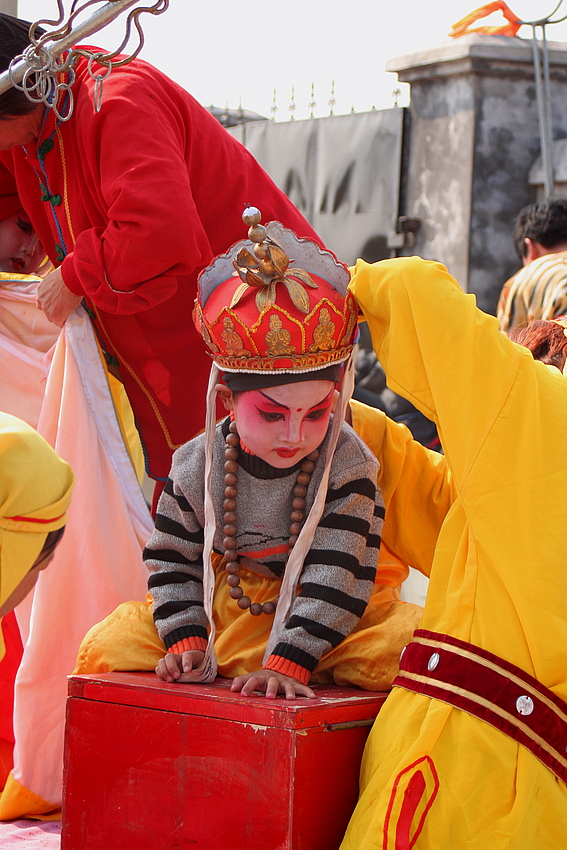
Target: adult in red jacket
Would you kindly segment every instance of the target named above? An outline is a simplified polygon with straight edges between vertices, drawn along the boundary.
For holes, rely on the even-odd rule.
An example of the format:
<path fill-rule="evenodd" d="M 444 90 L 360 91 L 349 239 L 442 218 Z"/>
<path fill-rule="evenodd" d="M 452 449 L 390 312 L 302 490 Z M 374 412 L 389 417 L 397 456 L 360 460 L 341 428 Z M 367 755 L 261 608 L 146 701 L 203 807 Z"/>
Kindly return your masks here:
<path fill-rule="evenodd" d="M 79 58 L 72 87 L 74 109 L 70 121 L 59 121 L 51 108 L 30 103 L 22 92 L 12 89 L 0 96 L 0 220 L 16 192 L 56 270 L 44 279 L 37 299 L 49 318 L 60 325 L 84 298 L 102 344 L 120 373 L 133 408 L 145 450 L 149 476 L 161 480 L 168 475 L 172 452 L 204 427 L 205 393 L 210 361 L 191 319 L 198 273 L 227 246 L 241 237 L 241 212 L 248 202 L 261 208 L 265 222 L 276 218 L 302 236 L 315 237 L 313 230 L 252 157 L 223 127 L 182 88 L 149 64 L 138 60 L 114 70 L 105 81 L 101 112 L 94 109 L 94 80 L 87 70 L 88 60 Z M 0 13 L 0 71 L 28 45 L 29 24 Z M 59 93 L 58 109 L 65 114 L 68 95 Z"/>

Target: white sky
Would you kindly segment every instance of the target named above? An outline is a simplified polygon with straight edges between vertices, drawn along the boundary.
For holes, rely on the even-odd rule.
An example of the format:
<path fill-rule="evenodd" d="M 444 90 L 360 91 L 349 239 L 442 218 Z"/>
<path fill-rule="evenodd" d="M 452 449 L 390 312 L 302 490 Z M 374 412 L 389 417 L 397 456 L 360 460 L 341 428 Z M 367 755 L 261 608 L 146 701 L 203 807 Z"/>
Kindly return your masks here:
<path fill-rule="evenodd" d="M 146 43 L 141 55 L 188 89 L 202 104 L 238 108 L 241 99 L 242 107 L 270 117 L 274 87 L 277 93 L 277 120 L 288 120 L 292 86 L 295 86 L 296 118 L 308 118 L 312 82 L 315 86 L 315 116 L 327 115 L 333 79 L 335 83 L 335 114 L 393 106 L 392 91 L 398 87 L 396 75 L 383 71 L 388 59 L 447 40 L 451 25 L 482 4 L 483 0 L 331 0 L 286 0 L 243 3 L 236 0 L 170 0 L 170 8 L 160 16 L 142 15 Z M 510 7 L 521 20 L 534 20 L 550 15 L 559 0 L 510 0 Z M 57 0 L 19 0 L 18 15 L 31 21 L 56 15 Z M 96 36 L 92 43 L 112 49 L 122 41 L 122 27 L 112 24 Z M 547 27 L 547 40 L 567 42 L 567 21 Z M 500 13 L 479 23 L 490 24 L 503 22 Z M 401 106 L 407 104 L 407 86 L 402 84 Z M 531 28 L 521 27 L 520 37 L 531 38 Z M 554 18 L 567 14 L 567 0 Z M 64 0 L 64 7 L 68 10 L 72 0 Z M 155 0 L 148 0 L 138 5 L 151 5 Z"/>

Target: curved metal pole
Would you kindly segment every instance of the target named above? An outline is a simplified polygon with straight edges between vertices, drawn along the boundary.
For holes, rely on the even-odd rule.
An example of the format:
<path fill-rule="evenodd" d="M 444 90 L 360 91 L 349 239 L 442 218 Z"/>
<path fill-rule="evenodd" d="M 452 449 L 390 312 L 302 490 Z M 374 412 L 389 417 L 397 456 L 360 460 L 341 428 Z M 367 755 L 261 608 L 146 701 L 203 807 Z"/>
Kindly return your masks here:
<path fill-rule="evenodd" d="M 546 28 L 544 24 L 542 27 L 542 55 L 543 77 L 543 96 L 545 124 L 545 136 L 547 141 L 548 151 L 546 176 L 545 185 L 547 198 L 551 198 L 555 193 L 553 151 L 553 132 L 552 105 L 550 81 L 549 57 L 546 36 Z"/>
<path fill-rule="evenodd" d="M 552 148 L 552 136 L 549 91 L 549 79 L 546 80 L 547 86 L 542 80 L 545 76 L 545 71 L 549 72 L 547 57 L 546 43 L 544 39 L 545 50 L 543 61 L 543 73 L 541 68 L 540 51 L 537 38 L 536 25 L 532 24 L 532 49 L 534 68 L 536 95 L 543 173 L 544 171 L 544 189 L 546 198 L 550 198 L 554 192 Z"/>
<path fill-rule="evenodd" d="M 517 21 L 522 25 L 532 26 L 532 47 L 535 81 L 542 164 L 544 175 L 544 188 L 546 199 L 552 198 L 555 190 L 554 177 L 552 106 L 550 80 L 549 57 L 546 36 L 546 25 L 560 22 L 566 19 L 567 15 L 552 21 L 552 18 L 558 11 L 562 5 L 564 0 L 559 0 L 555 8 L 547 17 L 534 21 Z M 541 27 L 542 33 L 541 56 L 540 61 L 540 49 L 537 38 L 537 26 Z"/>
<path fill-rule="evenodd" d="M 43 49 L 51 58 L 57 58 L 67 50 L 102 28 L 112 21 L 124 10 L 136 4 L 140 0 L 112 0 L 96 11 L 85 21 L 70 32 L 67 36 L 55 41 Z M 23 78 L 26 71 L 31 67 L 28 59 L 22 59 L 8 70 L 0 74 L 0 95 L 12 87 L 13 82 L 20 82 Z"/>

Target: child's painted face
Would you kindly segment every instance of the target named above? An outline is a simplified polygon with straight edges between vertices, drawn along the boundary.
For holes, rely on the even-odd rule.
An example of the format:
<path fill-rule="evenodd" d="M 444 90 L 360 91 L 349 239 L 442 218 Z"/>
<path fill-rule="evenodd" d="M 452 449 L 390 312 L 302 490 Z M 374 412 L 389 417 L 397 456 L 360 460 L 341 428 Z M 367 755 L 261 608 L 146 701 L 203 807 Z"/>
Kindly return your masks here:
<path fill-rule="evenodd" d="M 291 467 L 304 458 L 321 444 L 328 426 L 335 385 L 329 380 L 311 380 L 239 393 L 233 403 L 235 420 L 241 440 L 250 451 L 274 467 L 281 469 Z"/>
<path fill-rule="evenodd" d="M 0 222 L 0 270 L 10 273 L 25 274 L 33 274 L 39 269 L 45 257 L 45 253 L 29 220 L 24 212 L 21 210 Z"/>

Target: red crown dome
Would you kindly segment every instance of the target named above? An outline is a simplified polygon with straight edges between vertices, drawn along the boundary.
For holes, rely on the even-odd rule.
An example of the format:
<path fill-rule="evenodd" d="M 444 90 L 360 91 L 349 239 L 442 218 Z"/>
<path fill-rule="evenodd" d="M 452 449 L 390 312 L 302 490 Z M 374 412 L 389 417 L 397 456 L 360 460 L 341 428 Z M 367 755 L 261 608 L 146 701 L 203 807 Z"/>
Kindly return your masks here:
<path fill-rule="evenodd" d="M 254 208 L 248 208 L 243 215 L 245 222 L 252 225 L 249 231 L 250 241 L 243 240 L 215 260 L 199 277 L 194 320 L 219 368 L 232 372 L 302 372 L 321 369 L 347 359 L 353 347 L 357 330 L 357 306 L 348 289 L 349 275 L 347 267 L 313 241 L 299 238 L 278 222 L 270 222 L 265 228 L 259 224 L 261 214 Z"/>

